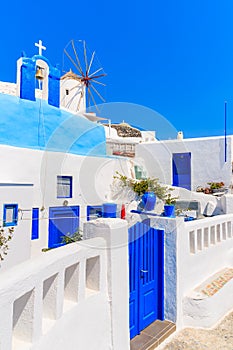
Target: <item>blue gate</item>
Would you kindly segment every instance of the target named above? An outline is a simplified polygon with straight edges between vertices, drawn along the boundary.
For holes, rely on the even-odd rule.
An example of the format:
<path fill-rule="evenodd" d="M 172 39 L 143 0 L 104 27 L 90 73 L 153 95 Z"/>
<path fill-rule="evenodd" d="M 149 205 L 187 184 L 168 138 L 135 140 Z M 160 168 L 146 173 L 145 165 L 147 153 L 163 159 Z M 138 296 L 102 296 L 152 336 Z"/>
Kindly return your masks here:
<path fill-rule="evenodd" d="M 185 188 L 189 190 L 191 190 L 191 154 L 192 153 L 189 152 L 185 153 L 174 153 L 173 156 L 173 186 L 176 186 Z"/>
<path fill-rule="evenodd" d="M 79 225 L 79 206 L 64 206 L 60 207 L 53 207 L 49 208 L 49 235 L 48 248 L 55 248 L 64 245 L 63 241 L 63 237 L 69 234 L 72 235 L 78 229 Z"/>
<path fill-rule="evenodd" d="M 157 319 L 164 320 L 164 292 L 163 294 L 164 286 L 164 231 L 152 228 L 143 223 L 138 223 L 129 229 L 129 264 L 130 298 L 129 302 L 130 324 L 130 338 L 132 338 L 138 334 L 151 323 Z"/>

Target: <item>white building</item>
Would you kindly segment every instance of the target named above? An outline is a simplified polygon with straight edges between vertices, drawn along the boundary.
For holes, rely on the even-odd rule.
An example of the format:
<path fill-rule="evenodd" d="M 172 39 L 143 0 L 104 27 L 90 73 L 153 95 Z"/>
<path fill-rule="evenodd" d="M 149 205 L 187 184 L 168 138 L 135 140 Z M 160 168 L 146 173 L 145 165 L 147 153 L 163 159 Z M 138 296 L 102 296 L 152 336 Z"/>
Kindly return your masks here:
<path fill-rule="evenodd" d="M 157 142 L 154 133 L 138 131 L 137 136 L 126 137 L 116 133 L 116 129 L 105 127 L 89 120 L 97 120 L 95 116 L 77 114 L 73 92 L 74 76 L 70 72 L 60 81 L 60 73 L 42 54 L 41 41 L 39 54 L 29 58 L 23 57 L 18 61 L 17 84 L 0 83 L 0 108 L 2 127 L 0 138 L 0 153 L 2 164 L 0 175 L 0 221 L 6 236 L 8 227 L 14 227 L 13 239 L 9 244 L 8 253 L 0 265 L 0 350 L 49 350 L 54 347 L 58 350 L 68 349 L 103 350 L 130 350 L 130 337 L 134 337 L 156 320 L 166 320 L 167 335 L 185 326 L 211 327 L 227 312 L 232 308 L 233 276 L 233 213 L 232 196 L 227 194 L 219 198 L 176 188 L 181 199 L 195 199 L 201 202 L 201 213 L 210 201 L 220 210 L 221 215 L 185 223 L 183 218 L 165 218 L 153 213 L 129 214 L 128 221 L 117 218 L 101 218 L 89 221 L 91 215 L 100 210 L 103 202 L 111 201 L 111 182 L 116 171 L 135 177 L 134 165 L 141 165 L 147 171 L 147 175 L 159 177 L 161 181 L 168 184 L 189 185 L 191 189 L 210 181 L 224 181 L 228 187 L 231 180 L 231 138 L 227 139 L 227 151 L 224 155 L 224 138 L 214 138 Z M 62 237 L 75 233 L 82 226 L 84 241 L 63 246 Z M 77 91 L 80 110 L 85 107 L 85 91 L 78 80 Z M 110 157 L 106 151 L 106 142 L 110 154 L 116 153 L 116 145 L 120 145 L 121 157 Z M 207 288 L 221 279 L 223 283 L 214 292 Z M 44 75 L 42 83 L 35 79 L 36 74 Z M 46 247 L 52 248 L 60 247 L 47 252 L 41 252 Z M 124 157 L 133 155 L 135 146 L 135 159 Z"/>

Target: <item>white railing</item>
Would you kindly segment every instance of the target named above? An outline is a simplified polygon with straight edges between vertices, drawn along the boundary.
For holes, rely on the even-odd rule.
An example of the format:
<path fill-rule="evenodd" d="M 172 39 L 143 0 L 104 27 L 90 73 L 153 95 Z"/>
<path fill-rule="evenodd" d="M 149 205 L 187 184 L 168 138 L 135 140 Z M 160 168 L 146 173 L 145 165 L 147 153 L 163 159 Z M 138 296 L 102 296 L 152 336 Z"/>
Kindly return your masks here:
<path fill-rule="evenodd" d="M 195 222 L 189 222 L 185 223 L 185 227 L 186 227 L 188 231 L 189 243 L 189 249 L 190 253 L 195 254 L 227 240 L 233 238 L 233 215 L 221 215 L 206 219 L 194 221 Z"/>
<path fill-rule="evenodd" d="M 94 238 L 79 244 L 74 243 L 45 253 L 39 257 L 23 263 L 7 272 L 3 272 L 0 277 L 0 350 L 8 350 L 33 349 L 37 342 L 39 341 L 50 332 L 58 319 L 65 321 L 66 315 L 70 315 L 73 309 L 78 306 L 79 314 L 78 318 L 85 319 L 85 313 L 84 309 L 81 305 L 85 303 L 86 308 L 90 300 L 95 298 L 94 305 L 103 306 L 103 320 L 108 319 L 107 267 L 106 262 L 106 251 L 101 248 L 104 240 L 101 238 Z M 65 337 L 69 329 L 64 329 L 62 336 Z M 40 348 L 49 348 L 49 343 L 46 347 L 42 344 Z M 98 341 L 98 334 L 95 334 L 96 338 Z M 57 350 L 61 348 L 56 345 Z M 97 329 L 100 325 L 96 325 Z"/>
<path fill-rule="evenodd" d="M 181 298 L 215 273 L 228 266 L 233 266 L 233 214 L 221 215 L 198 220 L 191 222 L 185 222 L 184 224 L 177 227 L 177 250 L 178 268 L 180 288 L 180 294 Z"/>

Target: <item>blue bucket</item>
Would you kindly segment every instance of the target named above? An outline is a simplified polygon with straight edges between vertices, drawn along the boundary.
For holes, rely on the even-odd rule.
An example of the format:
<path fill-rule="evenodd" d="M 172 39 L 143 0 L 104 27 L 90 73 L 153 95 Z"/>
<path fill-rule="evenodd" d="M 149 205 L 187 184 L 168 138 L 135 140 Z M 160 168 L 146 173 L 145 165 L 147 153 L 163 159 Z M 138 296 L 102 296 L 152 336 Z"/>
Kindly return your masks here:
<path fill-rule="evenodd" d="M 102 216 L 105 218 L 116 218 L 117 208 L 117 204 L 113 203 L 104 203 L 102 206 Z"/>

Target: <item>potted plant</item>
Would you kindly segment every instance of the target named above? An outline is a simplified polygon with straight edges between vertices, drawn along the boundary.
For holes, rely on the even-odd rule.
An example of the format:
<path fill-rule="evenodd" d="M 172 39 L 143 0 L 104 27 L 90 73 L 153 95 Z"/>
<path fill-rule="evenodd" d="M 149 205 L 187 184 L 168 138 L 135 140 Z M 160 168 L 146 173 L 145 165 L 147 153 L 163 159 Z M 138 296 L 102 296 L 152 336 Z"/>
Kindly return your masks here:
<path fill-rule="evenodd" d="M 176 200 L 179 198 L 177 197 L 172 197 L 170 193 L 168 193 L 165 199 L 164 210 L 164 216 L 169 217 L 175 217 L 175 206 Z"/>
<path fill-rule="evenodd" d="M 208 184 L 210 187 L 211 193 L 224 192 L 225 190 L 225 186 L 224 182 L 209 182 Z"/>
<path fill-rule="evenodd" d="M 164 200 L 165 197 L 167 192 L 167 187 L 161 186 L 157 178 L 153 178 L 135 179 L 128 178 L 127 176 L 123 175 L 118 172 L 117 172 L 113 179 L 118 179 L 120 182 L 121 186 L 130 188 L 135 194 L 136 200 L 140 201 L 139 206 L 140 209 L 149 211 L 154 209 L 156 202 L 156 196 L 161 199 Z"/>

